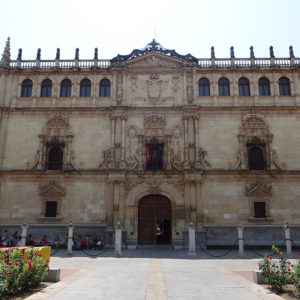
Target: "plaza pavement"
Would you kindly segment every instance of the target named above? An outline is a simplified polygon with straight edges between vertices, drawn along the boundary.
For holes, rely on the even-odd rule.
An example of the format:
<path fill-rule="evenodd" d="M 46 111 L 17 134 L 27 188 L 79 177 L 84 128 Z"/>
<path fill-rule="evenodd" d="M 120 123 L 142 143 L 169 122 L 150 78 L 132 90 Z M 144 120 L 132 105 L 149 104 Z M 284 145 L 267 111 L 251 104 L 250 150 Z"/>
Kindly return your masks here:
<path fill-rule="evenodd" d="M 259 299 L 270 300 L 283 299 L 271 293 L 261 286 L 255 284 L 251 279 L 252 273 L 257 267 L 259 259 L 237 259 L 237 253 L 232 253 L 230 258 L 214 259 L 202 253 L 194 257 L 189 257 L 185 251 L 157 250 L 138 250 L 124 251 L 121 258 L 115 257 L 113 251 L 106 251 L 98 257 L 88 257 L 82 252 L 75 252 L 72 257 L 68 257 L 64 252 L 60 252 L 51 258 L 51 268 L 62 268 L 62 280 L 25 299 L 28 300 L 40 300 L 44 299 L 59 300 L 126 300 L 230 300 L 254 300 Z"/>

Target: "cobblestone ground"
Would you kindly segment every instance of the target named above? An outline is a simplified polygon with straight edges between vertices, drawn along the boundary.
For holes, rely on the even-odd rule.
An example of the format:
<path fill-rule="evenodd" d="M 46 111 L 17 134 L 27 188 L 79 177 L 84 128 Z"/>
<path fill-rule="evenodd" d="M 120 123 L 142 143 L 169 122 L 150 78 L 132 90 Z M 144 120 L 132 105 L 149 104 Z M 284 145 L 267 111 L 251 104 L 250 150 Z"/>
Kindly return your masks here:
<path fill-rule="evenodd" d="M 212 259 L 206 256 L 189 257 L 184 251 L 154 250 L 134 250 L 124 252 L 121 258 L 115 257 L 113 252 L 105 252 L 97 257 L 88 257 L 82 252 L 74 253 L 74 257 L 68 257 L 64 252 L 59 252 L 51 261 L 51 268 L 62 268 L 62 279 L 59 283 L 53 284 L 40 292 L 27 298 L 31 300 L 45 299 L 58 300 L 75 300 L 79 299 L 90 300 L 121 300 L 125 299 L 132 300 L 207 300 L 247 300 L 264 299 L 269 300 L 282 299 L 251 281 L 252 271 L 256 269 L 259 259 L 237 259 L 237 253 L 233 253 L 228 259 Z"/>

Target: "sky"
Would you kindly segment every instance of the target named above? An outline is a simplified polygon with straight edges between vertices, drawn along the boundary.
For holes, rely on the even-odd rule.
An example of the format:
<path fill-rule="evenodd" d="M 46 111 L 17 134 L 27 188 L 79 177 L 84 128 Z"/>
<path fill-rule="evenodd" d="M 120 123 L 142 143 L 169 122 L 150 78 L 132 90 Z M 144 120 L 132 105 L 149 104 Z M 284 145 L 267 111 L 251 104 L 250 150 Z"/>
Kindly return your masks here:
<path fill-rule="evenodd" d="M 274 45 L 275 57 L 286 57 L 289 53 L 288 49 L 290 45 L 294 46 L 295 55 L 300 58 L 300 0 L 147 0 L 48 0 L 0 0 L 1 15 L 0 20 L 0 48 L 2 53 L 7 37 L 11 37 L 12 58 L 16 59 L 18 48 L 23 48 L 23 59 L 35 59 L 37 48 L 42 48 L 42 59 L 51 59 L 55 57 L 56 48 L 61 48 L 61 58 L 74 59 L 75 48 L 80 48 L 80 58 L 92 58 L 95 46 L 99 48 L 99 57 L 109 59 L 118 54 L 127 54 L 136 48 L 141 49 L 154 38 L 166 48 L 175 50 L 181 54 L 190 53 L 197 57 L 210 57 L 210 46 L 215 46 L 216 57 L 229 57 L 229 47 L 234 45 L 236 57 L 249 57 L 249 47 L 253 44 L 256 57 L 269 57 L 269 45 Z"/>

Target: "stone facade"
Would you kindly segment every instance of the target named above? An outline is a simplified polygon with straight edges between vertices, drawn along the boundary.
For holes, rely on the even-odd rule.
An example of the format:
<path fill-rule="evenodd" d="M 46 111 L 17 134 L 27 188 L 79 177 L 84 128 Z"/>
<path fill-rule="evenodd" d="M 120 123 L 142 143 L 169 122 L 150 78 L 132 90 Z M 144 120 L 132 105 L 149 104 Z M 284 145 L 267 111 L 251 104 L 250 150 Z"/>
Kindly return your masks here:
<path fill-rule="evenodd" d="M 134 50 L 129 56 L 119 56 L 109 61 L 94 60 L 84 61 L 77 58 L 67 67 L 59 57 L 49 65 L 39 57 L 34 61 L 23 61 L 21 57 L 14 61 L 4 55 L 0 72 L 0 198 L 0 224 L 65 224 L 69 223 L 113 227 L 119 222 L 127 233 L 128 240 L 134 242 L 138 237 L 138 208 L 140 199 L 150 194 L 164 195 L 170 200 L 172 211 L 172 238 L 174 242 L 183 239 L 183 233 L 191 221 L 199 228 L 206 225 L 231 226 L 254 224 L 300 224 L 300 68 L 300 60 L 293 56 L 280 60 L 273 57 L 260 60 L 253 58 L 242 60 L 232 58 L 222 61 L 213 57 L 205 61 L 209 66 L 189 55 L 184 56 L 163 48 L 153 41 L 144 50 Z M 162 169 L 157 171 L 145 171 L 145 145 L 154 139 L 164 146 Z M 262 170 L 249 170 L 248 144 L 257 140 L 265 145 L 266 168 Z M 63 146 L 63 166 L 61 170 L 47 170 L 47 145 L 54 140 Z M 45 217 L 45 200 L 57 201 L 57 216 L 53 218 Z M 230 85 L 230 96 L 220 96 L 218 84 L 221 77 L 229 78 Z M 262 76 L 268 78 L 270 83 L 270 95 L 259 96 L 259 80 Z M 239 96 L 239 81 L 241 77 L 248 78 L 250 87 L 250 96 Z M 60 83 L 67 78 L 72 81 L 71 96 L 60 97 Z M 266 218 L 255 218 L 254 205 L 255 201 L 266 203 Z M 210 95 L 204 96 L 199 95 L 199 81 L 202 77 L 210 81 Z M 52 80 L 52 91 L 50 97 L 41 97 L 41 85 L 44 79 Z M 111 83 L 109 96 L 99 96 L 99 84 L 102 79 L 108 79 Z M 86 78 L 91 81 L 91 95 L 81 98 L 80 83 Z M 32 80 L 32 94 L 28 97 L 22 97 L 22 83 L 27 79 Z M 290 93 L 286 95 L 280 93 L 279 78 L 289 78 Z"/>

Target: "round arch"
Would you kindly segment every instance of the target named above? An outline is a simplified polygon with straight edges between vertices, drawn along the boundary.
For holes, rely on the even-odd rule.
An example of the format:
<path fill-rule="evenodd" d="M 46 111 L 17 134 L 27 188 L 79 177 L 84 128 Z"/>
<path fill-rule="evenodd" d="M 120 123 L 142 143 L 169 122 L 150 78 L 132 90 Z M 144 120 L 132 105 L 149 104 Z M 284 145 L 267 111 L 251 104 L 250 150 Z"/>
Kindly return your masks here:
<path fill-rule="evenodd" d="M 160 194 L 148 194 L 140 199 L 138 203 L 138 243 L 141 245 L 145 245 L 149 244 L 154 245 L 159 245 L 170 244 L 172 240 L 172 211 L 171 202 L 169 198 Z"/>

